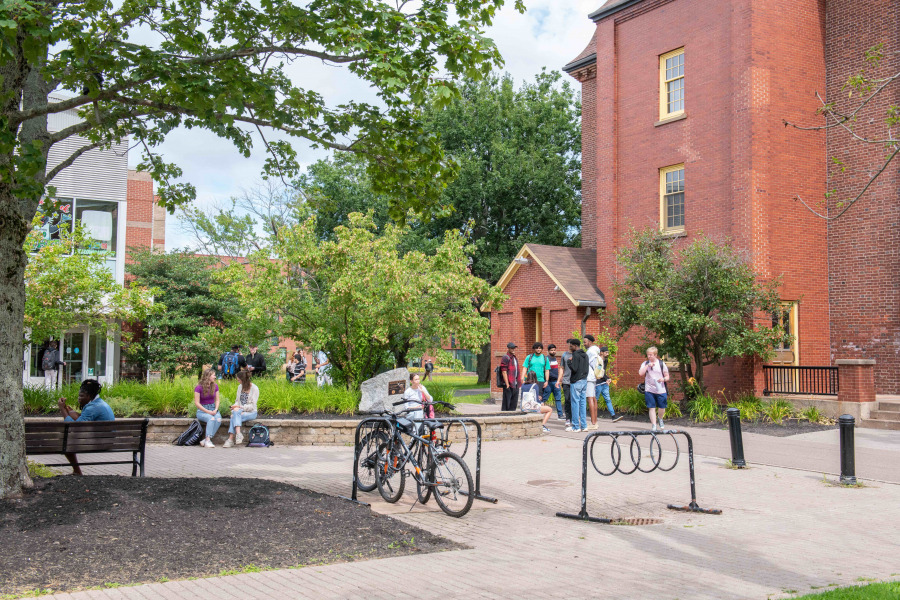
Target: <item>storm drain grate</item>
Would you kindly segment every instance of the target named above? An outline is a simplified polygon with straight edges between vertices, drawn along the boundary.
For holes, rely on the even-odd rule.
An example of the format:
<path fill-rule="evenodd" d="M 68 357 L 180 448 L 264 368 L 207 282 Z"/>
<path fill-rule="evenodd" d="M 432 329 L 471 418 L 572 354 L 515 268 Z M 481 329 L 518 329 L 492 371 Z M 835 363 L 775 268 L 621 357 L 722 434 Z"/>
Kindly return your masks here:
<path fill-rule="evenodd" d="M 664 522 L 660 519 L 650 518 L 627 518 L 623 519 L 619 519 L 613 522 L 612 525 L 629 525 L 634 526 L 647 525 L 651 525 L 660 524 Z"/>

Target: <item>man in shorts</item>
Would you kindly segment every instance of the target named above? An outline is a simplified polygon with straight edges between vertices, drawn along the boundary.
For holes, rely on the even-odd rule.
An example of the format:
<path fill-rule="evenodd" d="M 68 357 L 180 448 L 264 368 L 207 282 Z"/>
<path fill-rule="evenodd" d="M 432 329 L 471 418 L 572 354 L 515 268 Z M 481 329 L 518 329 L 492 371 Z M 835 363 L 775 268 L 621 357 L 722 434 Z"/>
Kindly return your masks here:
<path fill-rule="evenodd" d="M 599 349 L 595 344 L 595 337 L 588 333 L 584 338 L 589 365 L 587 377 L 586 392 L 586 400 L 590 415 L 591 424 L 585 430 L 592 431 L 598 429 L 597 418 L 597 400 L 596 385 L 597 381 L 596 372 L 597 368 L 600 363 L 600 354 Z"/>
<path fill-rule="evenodd" d="M 656 347 L 649 347 L 646 352 L 647 360 L 643 362 L 639 370 L 639 375 L 645 377 L 645 404 L 649 412 L 649 416 L 652 427 L 652 431 L 663 430 L 665 410 L 667 406 L 667 389 L 666 382 L 670 380 L 670 374 L 666 365 L 658 359 L 658 351 Z"/>

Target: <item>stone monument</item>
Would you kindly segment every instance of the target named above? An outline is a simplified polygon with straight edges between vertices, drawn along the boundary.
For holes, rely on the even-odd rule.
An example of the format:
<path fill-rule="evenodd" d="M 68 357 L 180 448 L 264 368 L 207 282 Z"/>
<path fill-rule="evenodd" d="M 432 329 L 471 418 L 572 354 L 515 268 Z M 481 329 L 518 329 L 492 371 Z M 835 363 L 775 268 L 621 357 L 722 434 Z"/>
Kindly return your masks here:
<path fill-rule="evenodd" d="M 409 372 L 407 368 L 398 368 L 380 374 L 363 382 L 360 387 L 361 391 L 361 399 L 358 412 L 365 414 L 377 413 L 384 410 L 395 412 L 402 407 L 393 407 L 392 403 L 400 400 L 403 393 L 409 385 Z"/>

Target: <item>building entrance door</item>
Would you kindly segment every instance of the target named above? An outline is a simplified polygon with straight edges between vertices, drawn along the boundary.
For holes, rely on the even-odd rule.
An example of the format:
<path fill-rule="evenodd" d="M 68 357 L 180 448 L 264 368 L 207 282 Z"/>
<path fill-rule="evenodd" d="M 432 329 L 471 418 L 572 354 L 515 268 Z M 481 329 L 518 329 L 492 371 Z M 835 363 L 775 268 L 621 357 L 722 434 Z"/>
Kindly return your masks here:
<path fill-rule="evenodd" d="M 774 349 L 774 356 L 770 363 L 774 366 L 799 366 L 799 343 L 797 321 L 797 302 L 782 302 L 777 310 L 773 315 L 773 327 L 780 326 L 789 337 L 777 344 Z M 795 369 L 778 369 L 773 372 L 772 389 L 782 391 L 799 391 L 799 372 Z"/>
<path fill-rule="evenodd" d="M 86 347 L 85 340 L 86 334 L 80 331 L 64 333 L 61 353 L 62 359 L 66 364 L 63 371 L 63 383 L 80 383 L 84 378 L 84 362 L 86 358 Z"/>

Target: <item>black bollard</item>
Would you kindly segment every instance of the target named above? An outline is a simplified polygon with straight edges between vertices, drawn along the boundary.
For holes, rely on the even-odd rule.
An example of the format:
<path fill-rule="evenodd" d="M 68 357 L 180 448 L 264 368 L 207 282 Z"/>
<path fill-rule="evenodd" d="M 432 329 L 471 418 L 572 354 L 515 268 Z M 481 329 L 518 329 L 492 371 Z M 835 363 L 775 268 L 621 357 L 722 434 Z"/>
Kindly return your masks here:
<path fill-rule="evenodd" d="M 840 483 L 843 485 L 857 485 L 857 480 L 855 474 L 855 445 L 854 438 L 855 418 L 850 415 L 846 414 L 838 417 L 838 422 L 840 431 L 841 466 Z"/>
<path fill-rule="evenodd" d="M 729 426 L 732 455 L 732 466 L 739 468 L 746 468 L 742 439 L 742 434 L 740 416 L 740 410 L 737 408 L 728 408 L 726 410 Z"/>

